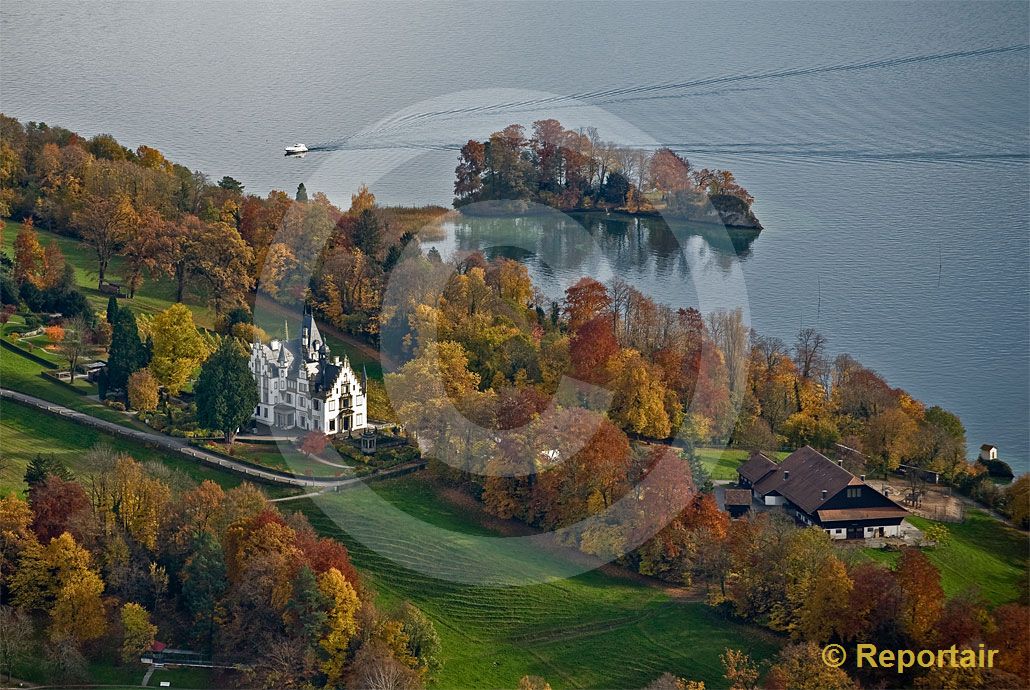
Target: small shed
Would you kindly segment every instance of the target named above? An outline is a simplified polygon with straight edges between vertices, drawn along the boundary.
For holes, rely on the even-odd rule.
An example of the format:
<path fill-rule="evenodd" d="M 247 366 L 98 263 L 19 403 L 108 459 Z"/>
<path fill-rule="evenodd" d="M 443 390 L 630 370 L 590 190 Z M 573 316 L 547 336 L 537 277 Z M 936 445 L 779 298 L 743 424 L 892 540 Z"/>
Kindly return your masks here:
<path fill-rule="evenodd" d="M 989 444 L 983 444 L 980 448 L 979 459 L 983 461 L 990 461 L 998 459 L 998 450 L 996 446 Z"/>
<path fill-rule="evenodd" d="M 731 518 L 738 518 L 747 514 L 751 509 L 752 497 L 752 493 L 750 489 L 735 489 L 729 488 L 725 490 L 725 497 L 724 502 L 726 511 L 730 514 Z"/>

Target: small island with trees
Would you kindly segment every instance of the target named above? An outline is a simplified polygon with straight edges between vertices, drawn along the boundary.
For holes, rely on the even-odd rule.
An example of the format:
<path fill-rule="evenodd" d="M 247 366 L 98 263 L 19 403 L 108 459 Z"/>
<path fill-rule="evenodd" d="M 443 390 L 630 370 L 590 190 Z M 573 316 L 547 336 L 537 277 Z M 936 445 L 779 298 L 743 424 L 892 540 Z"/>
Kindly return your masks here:
<path fill-rule="evenodd" d="M 527 212 L 533 203 L 568 211 L 600 211 L 647 215 L 661 214 L 668 218 L 759 231 L 763 227 L 751 209 L 754 199 L 736 180 L 730 171 L 695 167 L 685 158 L 666 146 L 650 151 L 602 141 L 594 128 L 579 131 L 566 129 L 555 118 L 535 121 L 528 136 L 523 126 L 515 123 L 492 135 L 485 141 L 470 140 L 461 148 L 454 186 L 454 207 L 473 214 Z"/>

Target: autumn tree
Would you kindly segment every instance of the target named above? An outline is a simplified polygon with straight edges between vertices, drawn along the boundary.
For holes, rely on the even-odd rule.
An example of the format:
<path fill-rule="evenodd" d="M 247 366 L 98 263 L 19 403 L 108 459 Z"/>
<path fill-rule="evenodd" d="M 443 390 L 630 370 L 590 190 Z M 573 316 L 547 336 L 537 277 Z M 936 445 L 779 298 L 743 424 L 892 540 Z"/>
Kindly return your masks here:
<path fill-rule="evenodd" d="M 127 195 L 110 196 L 93 194 L 84 199 L 82 210 L 75 213 L 74 222 L 85 242 L 92 247 L 97 259 L 98 267 L 98 289 L 102 289 L 110 262 L 120 246 L 140 222 L 140 218 Z"/>
<path fill-rule="evenodd" d="M 592 278 L 584 277 L 565 291 L 563 310 L 568 322 L 569 329 L 574 331 L 603 312 L 610 305 L 610 298 L 604 285 Z"/>
<path fill-rule="evenodd" d="M 788 645 L 782 649 L 769 671 L 766 682 L 766 687 L 772 690 L 854 690 L 858 687 L 843 669 L 829 666 L 823 661 L 820 648 L 813 641 Z"/>
<path fill-rule="evenodd" d="M 92 345 L 90 341 L 91 327 L 89 322 L 82 316 L 76 316 L 65 323 L 65 336 L 56 346 L 57 351 L 65 358 L 69 366 L 69 377 L 73 382 L 78 362 L 92 350 Z"/>
<path fill-rule="evenodd" d="M 65 279 L 66 271 L 69 270 L 64 256 L 56 240 L 51 239 L 44 248 L 43 252 L 39 287 L 50 289 L 58 288 Z"/>
<path fill-rule="evenodd" d="M 128 664 L 139 659 L 141 655 L 151 648 L 156 638 L 158 627 L 151 622 L 150 616 L 147 610 L 138 604 L 131 602 L 123 604 L 120 615 L 123 631 L 123 640 L 121 650 L 122 660 Z"/>
<path fill-rule="evenodd" d="M 132 408 L 142 412 L 151 412 L 157 409 L 159 398 L 159 387 L 156 379 L 148 368 L 143 368 L 132 373 L 128 380 L 127 391 L 128 399 Z"/>
<path fill-rule="evenodd" d="M 15 237 L 14 246 L 14 258 L 13 277 L 17 284 L 29 283 L 37 287 L 43 287 L 43 271 L 44 251 L 38 239 L 38 235 L 30 222 L 26 222 Z"/>
<path fill-rule="evenodd" d="M 191 378 L 208 353 L 207 345 L 198 332 L 193 320 L 192 312 L 183 304 L 177 303 L 172 305 L 153 319 L 153 355 L 150 365 L 151 371 L 160 384 L 164 386 L 170 394 L 177 395 Z"/>
<path fill-rule="evenodd" d="M 656 149 L 649 162 L 649 183 L 652 188 L 662 193 L 664 199 L 671 193 L 688 189 L 692 186 L 690 174 L 690 163 L 667 147 Z"/>
<path fill-rule="evenodd" d="M 29 501 L 32 511 L 32 529 L 41 543 L 48 543 L 65 532 L 73 532 L 77 523 L 81 523 L 91 507 L 90 502 L 81 484 L 50 473 L 42 483 L 34 484 L 29 493 Z"/>
<path fill-rule="evenodd" d="M 409 602 L 405 602 L 401 608 L 399 618 L 402 624 L 404 633 L 408 640 L 408 650 L 411 656 L 417 659 L 419 667 L 424 675 L 440 667 L 441 641 L 433 623 L 422 611 Z"/>
<path fill-rule="evenodd" d="M 740 650 L 726 649 L 720 658 L 724 671 L 723 675 L 728 684 L 730 690 L 756 690 L 759 676 L 758 667 L 746 653 Z"/>
<path fill-rule="evenodd" d="M 919 643 L 926 642 L 941 614 L 944 598 L 939 571 L 922 552 L 913 548 L 907 548 L 903 551 L 897 567 L 896 578 L 901 595 L 900 620 L 903 629 L 914 642 Z"/>
<path fill-rule="evenodd" d="M 350 641 L 357 633 L 358 629 L 356 616 L 360 607 L 358 597 L 353 587 L 336 568 L 332 568 L 318 577 L 318 588 L 331 604 L 325 634 L 319 643 L 327 657 L 321 667 L 330 684 L 338 683 L 342 679 Z"/>
<path fill-rule="evenodd" d="M 918 428 L 912 417 L 899 407 L 892 407 L 870 418 L 867 423 L 863 437 L 863 446 L 874 463 L 876 468 L 885 475 L 897 468 L 908 454 L 912 452 L 913 444 Z"/>
<path fill-rule="evenodd" d="M 825 642 L 835 636 L 843 636 L 845 629 L 841 622 L 840 612 L 846 609 L 849 603 L 853 585 L 842 561 L 835 556 L 830 556 L 824 560 L 815 577 L 804 600 L 795 633 L 803 639 L 819 642 Z"/>
<path fill-rule="evenodd" d="M 237 429 L 250 418 L 260 399 L 256 382 L 250 370 L 247 356 L 234 338 L 224 338 L 217 350 L 203 363 L 195 389 L 198 421 L 208 428 L 222 430 L 227 444 L 233 443 Z"/>
<path fill-rule="evenodd" d="M 610 364 L 616 373 L 614 384 L 615 392 L 609 413 L 625 430 L 638 435 L 662 439 L 671 436 L 673 423 L 679 424 L 682 419 L 675 396 L 671 397 L 658 376 L 636 351 L 626 350 Z M 669 412 L 674 412 L 671 420 Z"/>
<path fill-rule="evenodd" d="M 376 199 L 374 195 L 365 184 L 361 184 L 356 194 L 351 195 L 351 205 L 349 209 L 349 213 L 356 216 L 367 210 L 370 211 L 374 210 L 376 206 Z"/>
<path fill-rule="evenodd" d="M 86 642 L 100 638 L 105 633 L 107 626 L 106 615 L 102 598 L 105 583 L 95 571 L 86 569 L 64 582 L 58 591 L 51 613 L 50 638 L 55 641 L 70 638 L 80 642 Z"/>
<path fill-rule="evenodd" d="M 1030 525 L 1030 474 L 1023 474 L 1017 479 L 1005 490 L 1008 512 L 1013 524 L 1024 530 Z"/>
<path fill-rule="evenodd" d="M 456 176 L 454 187 L 455 198 L 454 203 L 455 207 L 477 200 L 483 186 L 482 176 L 486 168 L 486 147 L 480 142 L 470 139 L 461 149 L 459 156 L 459 163 L 455 170 Z"/>

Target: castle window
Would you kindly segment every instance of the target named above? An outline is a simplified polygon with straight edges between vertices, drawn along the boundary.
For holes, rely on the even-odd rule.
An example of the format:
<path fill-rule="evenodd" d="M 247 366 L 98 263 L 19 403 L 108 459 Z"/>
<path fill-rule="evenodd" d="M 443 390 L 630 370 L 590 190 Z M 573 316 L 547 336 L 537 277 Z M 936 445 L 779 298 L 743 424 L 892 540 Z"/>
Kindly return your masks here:
<path fill-rule="evenodd" d="M 318 411 L 319 409 L 319 402 L 317 399 L 313 399 L 312 402 L 312 406 L 313 410 Z"/>

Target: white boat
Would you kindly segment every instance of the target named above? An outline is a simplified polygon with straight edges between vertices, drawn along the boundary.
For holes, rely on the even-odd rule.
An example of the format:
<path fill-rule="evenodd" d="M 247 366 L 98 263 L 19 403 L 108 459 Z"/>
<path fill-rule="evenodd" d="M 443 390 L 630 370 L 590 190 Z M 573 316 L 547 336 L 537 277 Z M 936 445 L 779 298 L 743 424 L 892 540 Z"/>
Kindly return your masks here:
<path fill-rule="evenodd" d="M 308 152 L 308 148 L 302 143 L 299 143 L 294 145 L 285 147 L 285 153 L 288 155 L 296 154 L 300 154 Z"/>

